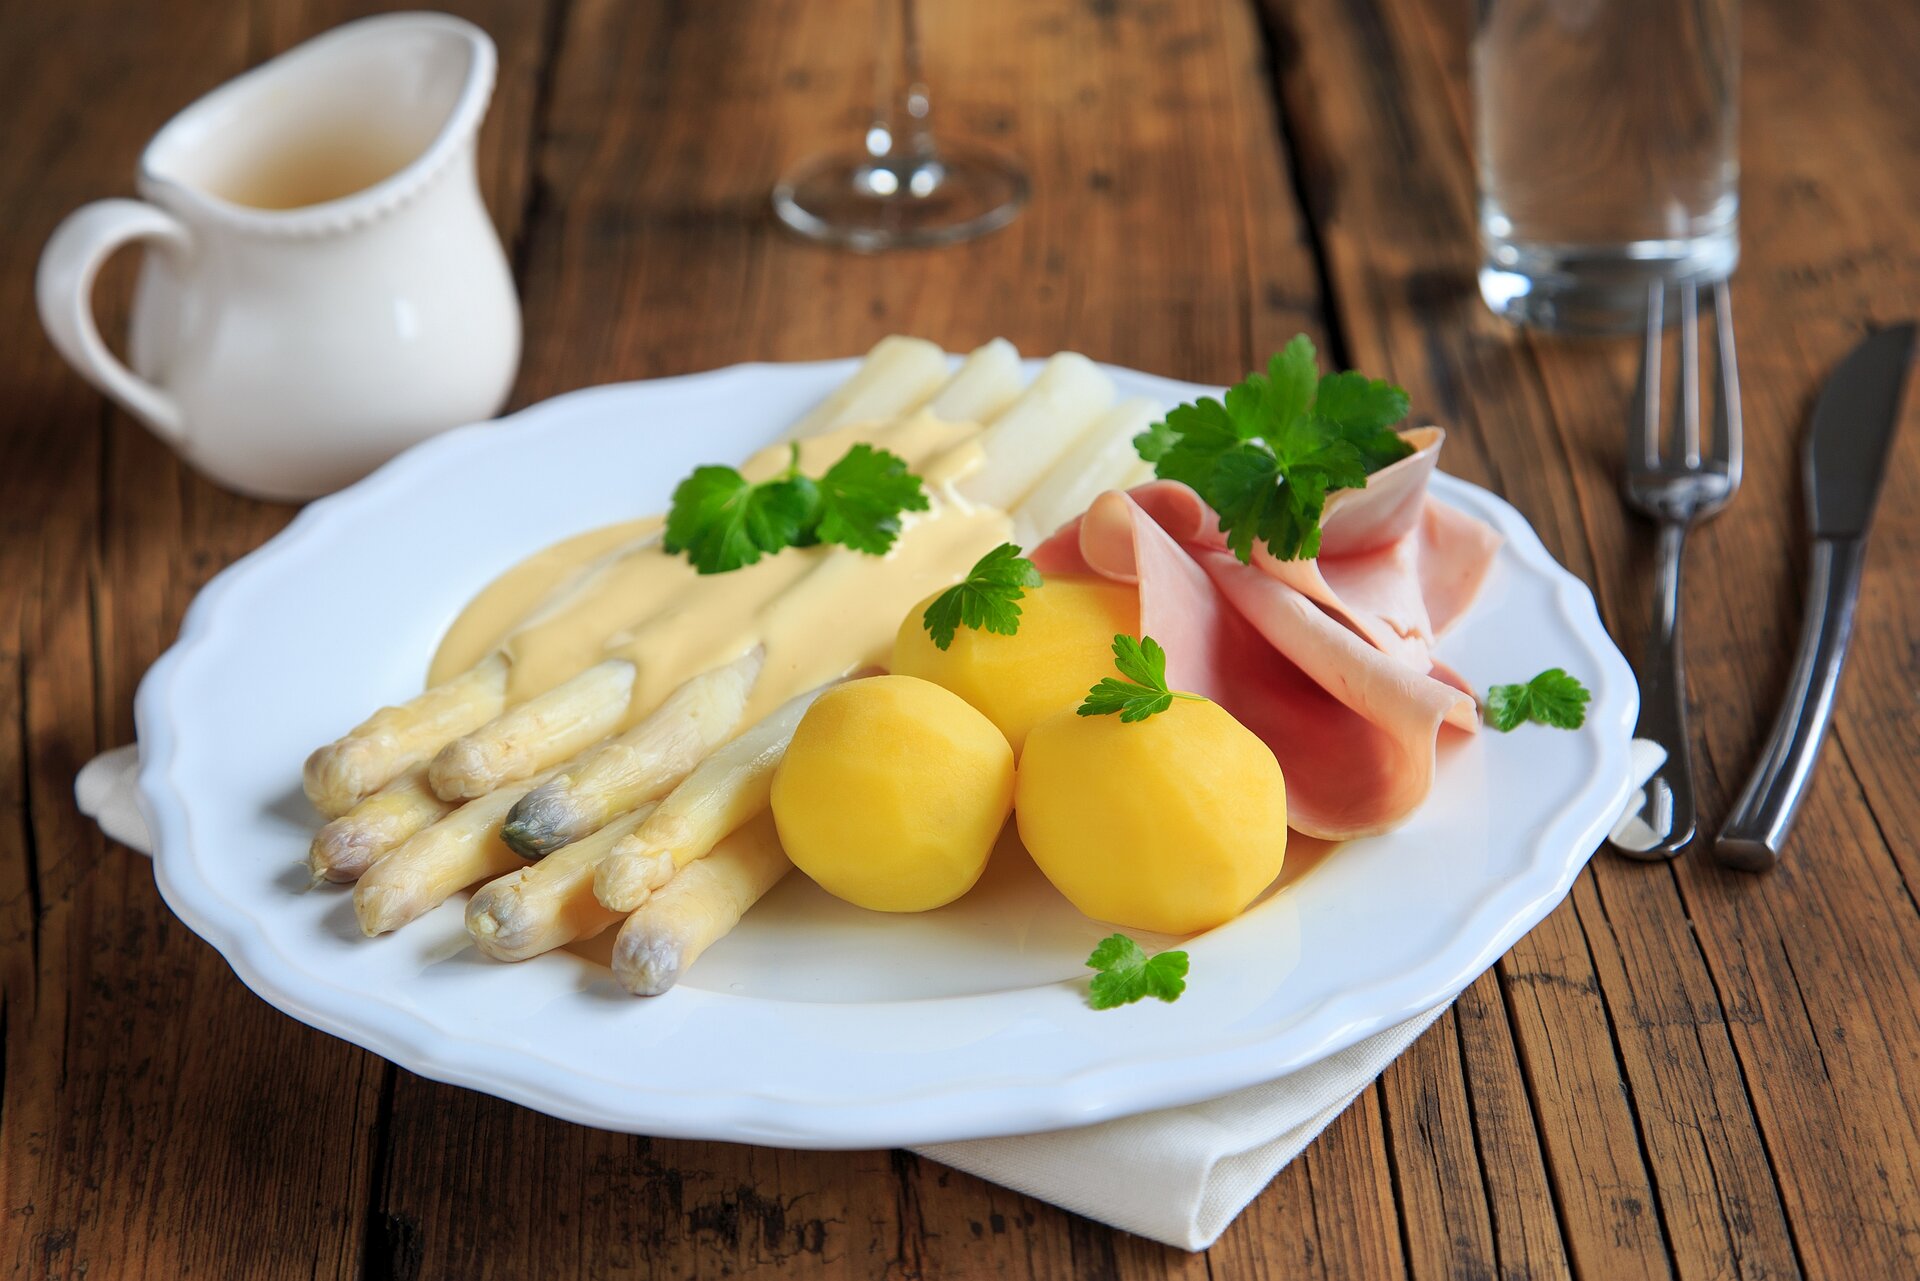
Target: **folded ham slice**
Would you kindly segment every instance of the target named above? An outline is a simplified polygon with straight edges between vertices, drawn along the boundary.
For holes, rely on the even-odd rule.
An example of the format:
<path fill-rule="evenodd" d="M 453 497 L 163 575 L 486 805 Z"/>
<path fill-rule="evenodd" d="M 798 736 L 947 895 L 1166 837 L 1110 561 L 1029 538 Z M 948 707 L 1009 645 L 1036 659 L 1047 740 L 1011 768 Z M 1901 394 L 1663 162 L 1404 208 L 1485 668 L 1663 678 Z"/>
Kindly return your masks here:
<path fill-rule="evenodd" d="M 1215 514 L 1188 486 L 1167 480 L 1099 497 L 1086 514 L 1041 545 L 1031 556 L 1043 573 L 1093 573 L 1139 586 L 1142 630 L 1166 647 L 1170 685 L 1217 701 L 1270 746 L 1287 777 L 1290 825 L 1309 835 L 1340 840 L 1388 830 L 1404 820 L 1430 791 L 1442 725 L 1475 733 L 1478 708 L 1463 682 L 1431 656 L 1432 643 L 1469 607 L 1487 575 L 1500 537 L 1484 523 L 1430 499 L 1425 492 L 1444 434 L 1431 428 L 1406 433 L 1417 453 L 1371 476 L 1366 490 L 1341 491 L 1328 500 L 1319 559 L 1281 562 L 1259 547 L 1252 564 L 1241 564 L 1227 548 Z"/>

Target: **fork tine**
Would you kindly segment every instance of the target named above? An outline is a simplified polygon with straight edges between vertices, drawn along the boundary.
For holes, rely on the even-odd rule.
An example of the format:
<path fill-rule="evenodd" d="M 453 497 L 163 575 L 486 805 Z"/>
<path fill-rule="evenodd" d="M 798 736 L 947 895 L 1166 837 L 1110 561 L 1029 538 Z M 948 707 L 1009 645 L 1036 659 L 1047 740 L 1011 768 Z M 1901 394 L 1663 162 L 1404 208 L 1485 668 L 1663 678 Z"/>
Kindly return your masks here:
<path fill-rule="evenodd" d="M 1714 417 L 1713 459 L 1724 466 L 1729 479 L 1736 488 L 1741 478 L 1743 452 L 1742 441 L 1743 423 L 1729 283 L 1721 282 L 1714 287 L 1717 393 Z"/>
<path fill-rule="evenodd" d="M 1664 324 L 1664 285 L 1655 281 L 1648 289 L 1646 334 L 1637 378 L 1634 402 L 1637 408 L 1637 417 L 1633 425 L 1635 440 L 1629 450 L 1630 465 L 1650 470 L 1658 467 L 1660 456 L 1660 403 L 1662 391 L 1661 365 Z M 1633 456 L 1636 448 L 1640 457 L 1636 461 Z"/>
<path fill-rule="evenodd" d="M 1698 318 L 1698 290 L 1696 282 L 1688 281 L 1680 286 L 1681 367 L 1679 388 L 1681 429 L 1680 443 L 1685 464 L 1690 470 L 1701 466 L 1701 405 Z"/>

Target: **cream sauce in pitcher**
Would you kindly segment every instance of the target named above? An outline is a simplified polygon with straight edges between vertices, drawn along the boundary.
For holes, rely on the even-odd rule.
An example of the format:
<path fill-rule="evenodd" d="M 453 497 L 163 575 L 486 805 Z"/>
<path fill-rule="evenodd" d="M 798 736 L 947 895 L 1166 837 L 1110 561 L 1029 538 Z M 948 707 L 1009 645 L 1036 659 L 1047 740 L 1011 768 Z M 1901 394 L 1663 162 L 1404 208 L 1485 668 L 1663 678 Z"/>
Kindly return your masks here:
<path fill-rule="evenodd" d="M 478 191 L 474 143 L 495 82 L 496 49 L 479 27 L 447 15 L 402 12 L 354 22 L 301 45 L 203 97 L 163 127 L 142 154 L 137 181 L 143 200 L 102 200 L 76 211 L 57 230 L 42 255 L 37 288 L 40 315 L 56 347 L 80 372 L 221 484 L 260 496 L 298 500 L 339 488 L 434 431 L 492 416 L 506 399 L 519 361 L 520 317 L 508 264 Z M 129 369 L 104 345 L 91 314 L 90 287 L 105 257 L 132 241 L 148 249 L 134 302 Z"/>

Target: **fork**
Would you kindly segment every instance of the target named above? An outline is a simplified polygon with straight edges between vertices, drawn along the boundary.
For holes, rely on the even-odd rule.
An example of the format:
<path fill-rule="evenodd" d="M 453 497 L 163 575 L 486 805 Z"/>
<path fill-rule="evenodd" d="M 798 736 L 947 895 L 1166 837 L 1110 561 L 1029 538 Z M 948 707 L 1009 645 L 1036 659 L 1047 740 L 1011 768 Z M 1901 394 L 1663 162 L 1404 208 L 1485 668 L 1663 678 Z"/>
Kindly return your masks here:
<path fill-rule="evenodd" d="M 1661 367 L 1667 286 L 1657 283 L 1648 289 L 1646 334 L 1635 395 L 1636 410 L 1627 453 L 1625 492 L 1628 503 L 1657 524 L 1654 616 L 1640 662 L 1641 709 L 1636 735 L 1656 741 L 1666 752 L 1666 761 L 1645 785 L 1640 840 L 1615 837 L 1614 847 L 1628 857 L 1649 861 L 1674 858 L 1692 839 L 1697 825 L 1688 731 L 1680 615 L 1683 556 L 1687 534 L 1694 525 L 1718 512 L 1734 495 L 1741 480 L 1741 415 L 1729 286 L 1710 284 L 1714 320 L 1717 391 L 1710 437 L 1703 439 L 1701 418 L 1699 286 L 1690 282 L 1678 286 L 1681 367 L 1677 396 L 1679 429 L 1663 434 Z"/>

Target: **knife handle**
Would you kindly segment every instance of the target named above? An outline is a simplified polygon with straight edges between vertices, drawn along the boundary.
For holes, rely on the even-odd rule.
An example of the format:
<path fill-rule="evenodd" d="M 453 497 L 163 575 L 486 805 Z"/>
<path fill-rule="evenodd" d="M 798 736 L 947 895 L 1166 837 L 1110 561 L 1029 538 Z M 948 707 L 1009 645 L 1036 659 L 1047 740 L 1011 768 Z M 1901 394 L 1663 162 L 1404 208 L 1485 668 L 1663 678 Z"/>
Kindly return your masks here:
<path fill-rule="evenodd" d="M 1766 871 L 1777 865 L 1793 821 L 1801 803 L 1834 707 L 1838 684 L 1850 640 L 1864 562 L 1864 537 L 1822 537 L 1813 543 L 1801 637 L 1782 706 L 1760 760 L 1717 838 L 1714 853 L 1721 864 L 1744 871 Z"/>

